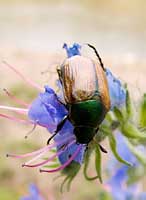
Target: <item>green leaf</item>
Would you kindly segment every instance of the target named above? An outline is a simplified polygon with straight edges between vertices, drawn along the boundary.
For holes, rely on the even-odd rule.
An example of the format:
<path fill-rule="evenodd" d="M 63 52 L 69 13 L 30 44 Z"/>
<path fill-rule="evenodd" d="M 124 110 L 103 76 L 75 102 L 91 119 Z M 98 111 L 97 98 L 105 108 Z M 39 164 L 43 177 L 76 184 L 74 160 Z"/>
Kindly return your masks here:
<path fill-rule="evenodd" d="M 87 172 L 89 164 L 91 153 L 91 149 L 90 151 L 89 147 L 85 154 L 84 161 L 84 166 L 83 170 L 84 176 L 86 180 L 90 181 L 94 180 L 98 178 L 98 176 L 90 177 L 88 176 Z"/>
<path fill-rule="evenodd" d="M 81 167 L 82 166 L 78 163 L 74 161 L 71 161 L 73 162 L 69 165 L 64 169 L 63 169 L 61 173 L 66 176 L 62 184 L 61 185 L 60 191 L 61 190 L 62 192 L 64 187 L 66 186 L 64 186 L 66 183 L 67 187 L 68 192 L 69 191 L 71 184 L 73 180 L 79 171 Z"/>
<path fill-rule="evenodd" d="M 133 111 L 132 104 L 129 93 L 128 89 L 126 89 L 126 109 L 127 117 L 128 119 L 133 117 Z"/>
<path fill-rule="evenodd" d="M 60 192 L 63 193 L 64 186 L 67 181 L 68 181 L 69 177 L 67 175 L 67 178 L 66 176 L 61 184 L 60 188 Z"/>
<path fill-rule="evenodd" d="M 118 127 L 119 129 L 120 124 L 120 123 L 121 122 L 117 121 L 114 120 L 111 124 L 111 130 L 113 131 L 117 129 Z"/>
<path fill-rule="evenodd" d="M 99 131 L 102 132 L 102 133 L 105 137 L 109 135 L 111 132 L 110 128 L 108 128 L 110 127 L 105 124 L 101 124 L 99 128 Z M 98 135 L 98 134 L 97 133 L 97 135 Z"/>
<path fill-rule="evenodd" d="M 99 145 L 95 145 L 95 165 L 97 174 L 100 181 L 102 183 L 101 169 L 101 154 L 100 150 Z"/>
<path fill-rule="evenodd" d="M 122 124 L 121 129 L 122 133 L 127 137 L 129 138 L 142 139 L 146 139 L 146 133 L 141 131 L 133 124 L 129 122 L 124 122 L 126 123 Z"/>
<path fill-rule="evenodd" d="M 112 151 L 114 155 L 118 161 L 129 166 L 133 165 L 132 164 L 125 160 L 121 158 L 117 151 L 117 146 L 116 141 L 112 134 L 110 135 L 109 135 L 108 139 L 109 137 L 109 143 Z"/>
<path fill-rule="evenodd" d="M 139 150 L 134 146 L 133 145 L 131 142 L 127 141 L 126 142 L 130 150 L 135 156 L 139 161 L 140 162 L 144 165 L 146 166 L 146 158 L 145 154 L 141 151 Z"/>
<path fill-rule="evenodd" d="M 146 93 L 145 93 L 142 100 L 140 107 L 140 112 L 139 119 L 140 117 L 139 123 L 141 127 L 146 127 Z"/>
<path fill-rule="evenodd" d="M 113 113 L 112 112 L 108 112 L 106 115 L 106 120 L 110 123 L 112 123 L 114 119 Z"/>
<path fill-rule="evenodd" d="M 105 191 L 101 191 L 98 196 L 98 199 L 101 200 L 112 200 L 112 199 L 109 193 Z"/>
<path fill-rule="evenodd" d="M 49 165 L 45 165 L 44 168 L 56 168 L 60 166 L 60 164 L 56 163 L 55 164 Z"/>
<path fill-rule="evenodd" d="M 128 169 L 128 177 L 127 184 L 130 185 L 139 181 L 144 177 L 146 172 L 143 166 L 141 165 L 137 166 L 136 166 Z"/>
<path fill-rule="evenodd" d="M 113 111 L 117 119 L 120 123 L 124 122 L 124 117 L 122 111 L 120 110 L 116 107 L 115 106 Z"/>

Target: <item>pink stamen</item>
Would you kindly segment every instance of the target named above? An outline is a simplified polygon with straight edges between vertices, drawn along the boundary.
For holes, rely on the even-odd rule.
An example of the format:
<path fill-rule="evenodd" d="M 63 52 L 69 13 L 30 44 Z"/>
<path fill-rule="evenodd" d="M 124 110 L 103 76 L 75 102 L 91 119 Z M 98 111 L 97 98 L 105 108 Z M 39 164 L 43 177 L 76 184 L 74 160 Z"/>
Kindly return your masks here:
<path fill-rule="evenodd" d="M 33 124 L 33 122 L 27 120 L 19 119 L 15 117 L 3 114 L 0 113 L 0 117 L 2 117 L 10 120 L 13 121 L 25 124 Z"/>
<path fill-rule="evenodd" d="M 7 90 L 5 89 L 2 90 L 6 93 L 7 96 L 11 98 L 14 102 L 24 106 L 27 107 L 30 105 L 25 102 L 17 98 Z"/>
<path fill-rule="evenodd" d="M 8 106 L 4 106 L 0 105 L 0 109 L 4 109 L 14 111 L 21 113 L 26 114 L 28 113 L 28 109 L 22 108 L 12 107 Z"/>
<path fill-rule="evenodd" d="M 23 74 L 14 67 L 6 62 L 7 61 L 3 61 L 3 62 L 6 66 L 12 70 L 20 77 L 22 78 L 20 79 L 22 79 L 28 84 L 40 91 L 41 91 L 44 89 L 42 88 L 37 84 L 30 79 L 25 77 Z"/>
<path fill-rule="evenodd" d="M 73 138 L 75 137 L 71 136 L 65 139 L 60 141 L 60 142 L 49 145 L 42 148 L 38 150 L 34 151 L 33 152 L 19 155 L 13 154 L 7 154 L 7 157 L 22 158 L 33 156 L 38 155 L 44 153 L 53 148 L 57 146 L 65 143 L 69 140 L 75 139 Z"/>
<path fill-rule="evenodd" d="M 38 124 L 36 123 L 38 122 L 34 123 L 34 125 L 32 129 L 25 135 L 25 139 L 27 139 L 30 134 L 31 136 L 31 132 L 32 134 Z"/>
<path fill-rule="evenodd" d="M 56 172 L 62 170 L 72 162 L 72 161 L 77 155 L 81 149 L 82 147 L 80 144 L 79 146 L 72 156 L 68 159 L 68 161 L 64 163 L 64 164 L 57 168 L 52 170 L 46 170 L 40 169 L 40 172 L 46 172 L 51 173 Z"/>
<path fill-rule="evenodd" d="M 34 159 L 31 160 L 24 164 L 23 163 L 23 167 L 38 167 L 44 165 L 50 161 L 51 161 L 56 157 L 57 157 L 61 154 L 62 154 L 64 150 L 62 148 L 61 150 L 50 157 L 46 160 L 44 160 L 44 161 L 33 165 L 29 165 L 30 163 L 30 162 L 34 161 Z M 75 140 L 73 141 L 66 146 L 68 147 L 75 143 Z M 39 155 L 38 157 L 35 157 L 35 161 L 37 159 L 41 156 L 43 155 Z"/>
<path fill-rule="evenodd" d="M 47 160 L 44 161 L 33 165 L 29 165 L 28 163 L 23 164 L 23 167 L 33 167 L 31 168 L 35 167 L 38 167 L 44 165 L 50 161 L 52 161 L 55 157 L 59 156 L 62 152 L 62 150 L 60 151 L 47 159 Z"/>
<path fill-rule="evenodd" d="M 24 124 L 34 124 L 35 126 L 38 125 L 42 127 L 48 128 L 48 126 L 46 125 L 41 124 L 37 121 L 36 123 L 36 121 L 32 121 L 20 119 L 15 117 L 3 114 L 0 113 L 0 117 L 2 117 L 10 120 L 13 121 Z M 19 112 L 17 111 L 15 110 L 15 112 Z M 51 127 L 50 124 L 49 127 Z"/>

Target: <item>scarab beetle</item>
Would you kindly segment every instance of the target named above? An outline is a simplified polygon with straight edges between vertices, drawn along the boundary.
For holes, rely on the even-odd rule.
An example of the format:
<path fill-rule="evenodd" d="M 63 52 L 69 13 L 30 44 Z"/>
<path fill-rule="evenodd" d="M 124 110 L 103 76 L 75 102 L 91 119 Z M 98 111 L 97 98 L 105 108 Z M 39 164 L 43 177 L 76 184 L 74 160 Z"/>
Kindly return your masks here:
<path fill-rule="evenodd" d="M 65 61 L 58 71 L 59 78 L 62 85 L 64 98 L 65 100 L 65 105 L 68 110 L 68 115 L 64 117 L 64 118 L 59 124 L 53 136 L 49 138 L 48 142 L 55 136 L 62 127 L 67 119 L 71 122 L 74 127 L 74 133 L 76 137 L 76 142 L 83 144 L 88 144 L 94 137 L 98 133 L 99 126 L 105 117 L 106 113 L 110 110 L 110 100 L 107 81 L 105 73 L 105 69 L 103 65 L 102 61 L 96 49 L 92 45 L 88 44 L 88 46 L 94 50 L 96 54 L 98 59 L 93 59 L 80 55 L 76 55 L 72 57 L 66 59 Z"/>

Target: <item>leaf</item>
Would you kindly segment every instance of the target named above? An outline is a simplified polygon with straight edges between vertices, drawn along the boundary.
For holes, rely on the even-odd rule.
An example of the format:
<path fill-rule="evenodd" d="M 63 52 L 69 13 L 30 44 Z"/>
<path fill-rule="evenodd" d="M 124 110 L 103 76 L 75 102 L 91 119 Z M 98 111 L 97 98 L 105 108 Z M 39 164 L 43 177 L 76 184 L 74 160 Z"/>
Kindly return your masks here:
<path fill-rule="evenodd" d="M 128 177 L 127 184 L 130 185 L 137 182 L 144 177 L 146 172 L 143 166 L 141 165 L 139 165 L 128 169 Z"/>
<path fill-rule="evenodd" d="M 129 122 L 124 122 L 126 123 L 122 124 L 121 129 L 122 132 L 126 137 L 130 138 L 141 139 L 146 139 L 146 132 L 143 132 L 138 129 L 135 125 Z"/>
<path fill-rule="evenodd" d="M 100 181 L 102 183 L 101 169 L 101 154 L 100 150 L 99 145 L 95 145 L 95 165 L 97 174 Z"/>
<path fill-rule="evenodd" d="M 64 186 L 65 188 L 65 183 L 67 187 L 68 192 L 70 189 L 70 187 L 73 180 L 79 171 L 81 166 L 80 164 L 74 161 L 71 161 L 73 162 L 69 165 L 64 169 L 63 169 L 61 173 L 66 176 L 62 184 L 61 183 L 61 187 L 60 189 L 62 193 Z"/>
<path fill-rule="evenodd" d="M 142 100 L 140 107 L 140 111 L 139 118 L 140 118 L 139 123 L 141 127 L 146 127 L 146 93 L 145 93 Z"/>
<path fill-rule="evenodd" d="M 60 164 L 56 163 L 55 164 L 42 166 L 45 168 L 56 168 L 60 166 Z"/>
<path fill-rule="evenodd" d="M 139 161 L 140 162 L 144 165 L 146 166 L 146 158 L 144 153 L 136 148 L 136 147 L 132 145 L 133 144 L 128 141 L 126 141 L 126 142 L 128 146 L 131 151 Z"/>
<path fill-rule="evenodd" d="M 117 151 L 117 146 L 116 141 L 112 134 L 110 135 L 109 135 L 108 139 L 109 137 L 109 143 L 112 151 L 114 155 L 118 161 L 129 166 L 132 166 L 132 164 L 125 160 L 121 158 Z"/>
<path fill-rule="evenodd" d="M 84 161 L 84 167 L 83 171 L 85 179 L 89 181 L 90 181 L 94 180 L 98 178 L 98 176 L 90 177 L 88 176 L 87 172 L 89 164 L 91 152 L 90 149 L 88 149 L 85 154 Z"/>
<path fill-rule="evenodd" d="M 100 133 L 104 135 L 104 137 L 105 137 L 109 135 L 111 131 L 109 128 L 110 127 L 105 124 L 101 124 L 99 128 L 99 131 L 103 133 Z M 97 133 L 97 135 L 98 135 L 98 134 Z"/>
<path fill-rule="evenodd" d="M 115 106 L 113 111 L 116 117 L 120 123 L 124 122 L 124 117 L 122 111 L 120 110 L 116 107 Z"/>
<path fill-rule="evenodd" d="M 128 89 L 126 89 L 126 107 L 127 119 L 132 118 L 133 118 L 133 111 L 132 104 L 129 93 Z"/>
<path fill-rule="evenodd" d="M 66 182 L 68 181 L 69 177 L 67 175 L 67 178 L 66 176 L 61 184 L 60 188 L 60 192 L 63 193 L 63 189 Z"/>
<path fill-rule="evenodd" d="M 98 196 L 98 199 L 101 200 L 112 200 L 112 199 L 109 193 L 105 191 L 101 191 Z"/>
<path fill-rule="evenodd" d="M 106 119 L 109 123 L 113 123 L 112 122 L 114 119 L 113 113 L 112 112 L 108 112 L 106 115 Z"/>

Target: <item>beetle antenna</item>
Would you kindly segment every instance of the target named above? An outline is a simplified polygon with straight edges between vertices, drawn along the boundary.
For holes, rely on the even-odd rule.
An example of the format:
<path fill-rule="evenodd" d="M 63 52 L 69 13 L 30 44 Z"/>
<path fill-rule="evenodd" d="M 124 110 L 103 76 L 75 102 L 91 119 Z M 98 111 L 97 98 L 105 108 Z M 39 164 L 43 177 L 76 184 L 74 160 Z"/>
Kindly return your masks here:
<path fill-rule="evenodd" d="M 100 64 L 104 71 L 105 71 L 105 68 L 101 58 L 98 52 L 94 46 L 90 44 L 87 43 L 88 46 L 93 49 L 95 53 L 99 60 Z"/>

